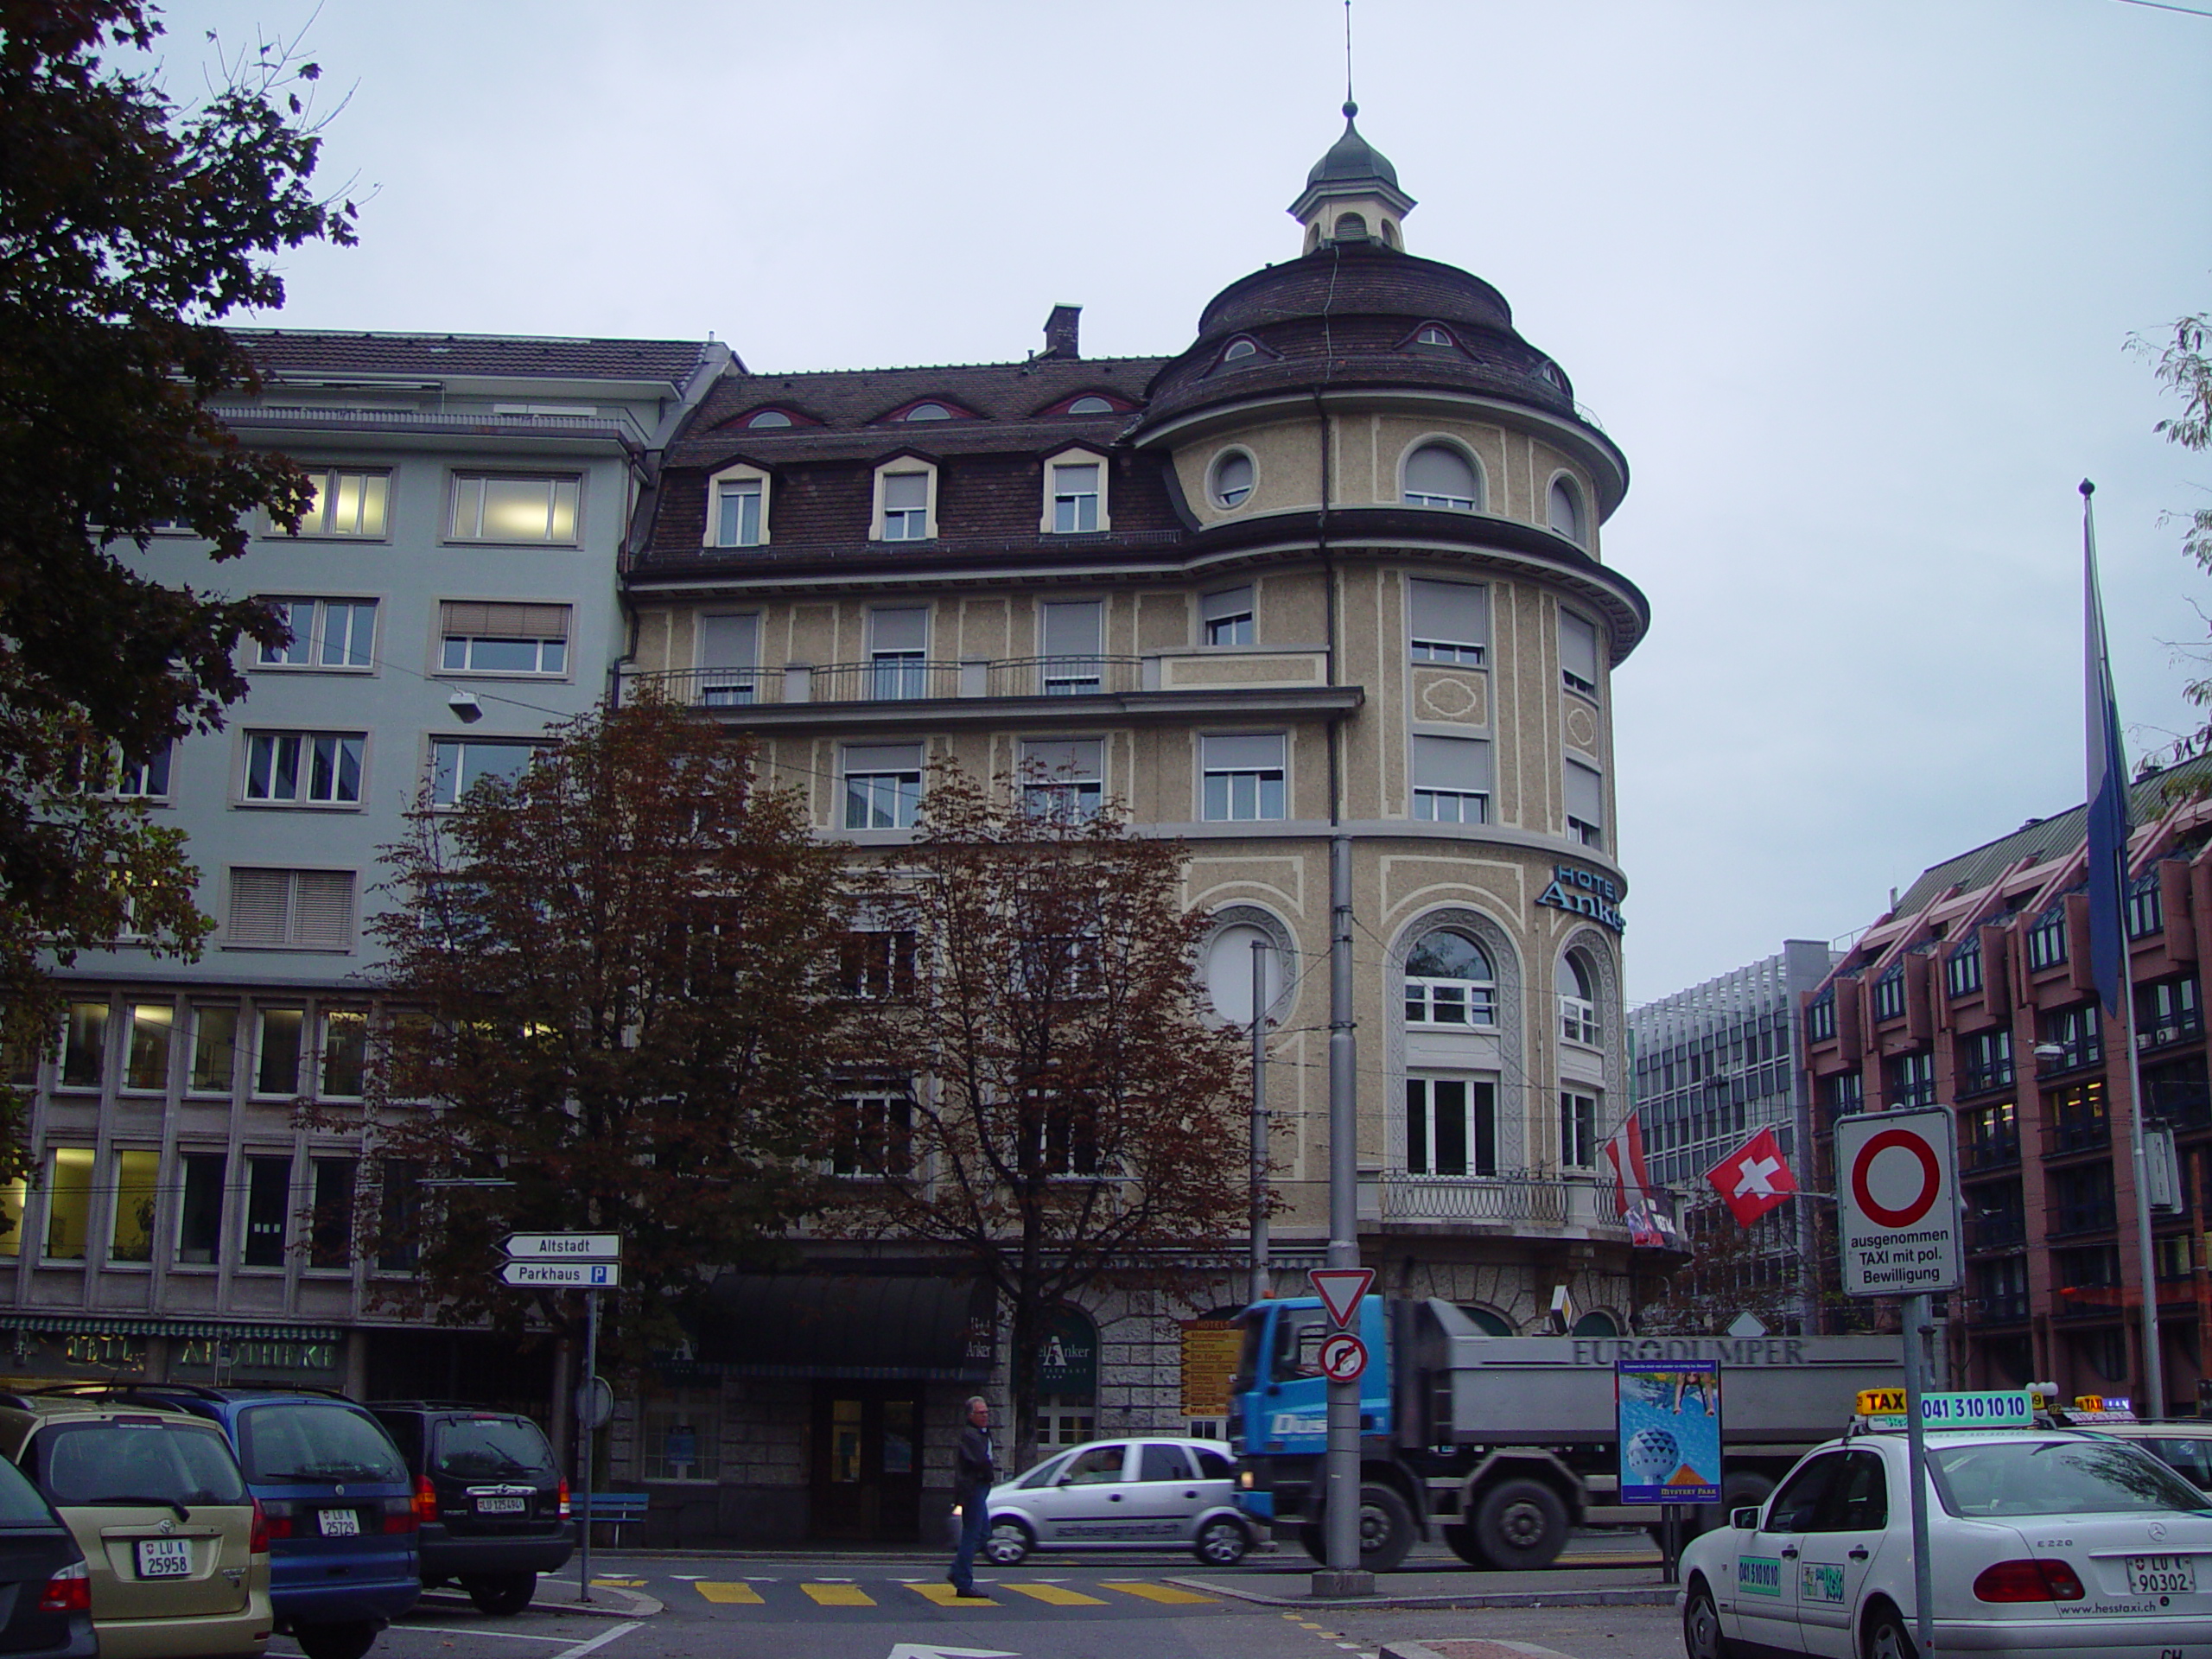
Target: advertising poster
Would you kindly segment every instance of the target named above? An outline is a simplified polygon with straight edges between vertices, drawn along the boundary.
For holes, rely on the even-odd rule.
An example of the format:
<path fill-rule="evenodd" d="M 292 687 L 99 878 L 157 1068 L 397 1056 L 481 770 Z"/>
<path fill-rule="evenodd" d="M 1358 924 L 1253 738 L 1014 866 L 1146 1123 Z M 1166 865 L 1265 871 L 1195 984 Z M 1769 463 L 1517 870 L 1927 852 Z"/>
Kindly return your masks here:
<path fill-rule="evenodd" d="M 1721 1382 L 1718 1361 L 1623 1361 L 1616 1362 L 1619 1497 L 1624 1503 L 1708 1503 L 1720 1501 Z"/>

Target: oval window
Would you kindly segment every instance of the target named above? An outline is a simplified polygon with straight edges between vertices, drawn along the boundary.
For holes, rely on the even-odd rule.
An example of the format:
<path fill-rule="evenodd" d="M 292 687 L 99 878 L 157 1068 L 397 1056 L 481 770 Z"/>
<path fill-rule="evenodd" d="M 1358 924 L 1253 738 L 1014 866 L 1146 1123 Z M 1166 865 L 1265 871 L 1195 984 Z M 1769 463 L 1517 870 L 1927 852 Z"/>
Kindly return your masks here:
<path fill-rule="evenodd" d="M 1077 398 L 1068 406 L 1066 412 L 1072 416 L 1109 414 L 1115 411 L 1115 406 L 1106 398 L 1093 395 Z"/>
<path fill-rule="evenodd" d="M 770 409 L 759 411 L 747 422 L 749 429 L 788 428 L 793 425 L 791 416 L 780 410 Z"/>
<path fill-rule="evenodd" d="M 1233 508 L 1242 505 L 1249 498 L 1254 485 L 1255 469 L 1252 459 L 1243 453 L 1231 453 L 1220 458 L 1214 468 L 1212 493 L 1216 504 L 1224 508 Z"/>

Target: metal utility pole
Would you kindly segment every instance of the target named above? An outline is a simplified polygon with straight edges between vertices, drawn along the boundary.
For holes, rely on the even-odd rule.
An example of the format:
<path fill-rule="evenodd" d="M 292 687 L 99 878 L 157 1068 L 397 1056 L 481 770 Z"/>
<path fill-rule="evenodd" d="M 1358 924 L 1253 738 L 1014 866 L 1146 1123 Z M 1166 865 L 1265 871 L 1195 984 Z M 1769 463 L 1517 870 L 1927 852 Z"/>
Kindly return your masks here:
<path fill-rule="evenodd" d="M 1252 1083 L 1249 1245 L 1250 1257 L 1249 1300 L 1256 1304 L 1270 1294 L 1270 1250 L 1268 1176 L 1271 1149 L 1270 1121 L 1266 1096 L 1266 1033 L 1268 943 L 1262 938 L 1252 942 L 1252 1006 L 1251 1043 Z"/>
<path fill-rule="evenodd" d="M 1357 1126 L 1353 1007 L 1351 843 L 1349 836 L 1337 836 L 1331 845 L 1332 936 L 1329 1058 L 1329 1239 L 1326 1264 L 1332 1268 L 1360 1267 L 1357 1230 Z M 1325 1521 L 1326 1567 L 1313 1576 L 1313 1592 L 1316 1596 L 1342 1597 L 1373 1594 L 1373 1574 L 1360 1568 L 1360 1381 L 1327 1383 L 1327 1475 Z"/>

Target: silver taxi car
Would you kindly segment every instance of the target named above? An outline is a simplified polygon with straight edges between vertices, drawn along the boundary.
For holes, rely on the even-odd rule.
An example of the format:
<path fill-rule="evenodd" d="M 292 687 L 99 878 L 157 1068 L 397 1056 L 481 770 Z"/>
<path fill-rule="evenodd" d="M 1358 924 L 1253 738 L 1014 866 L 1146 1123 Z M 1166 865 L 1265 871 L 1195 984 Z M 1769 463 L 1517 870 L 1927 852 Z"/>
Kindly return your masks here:
<path fill-rule="evenodd" d="M 1135 1437 L 1095 1442 L 1061 1452 L 991 1491 L 985 1555 L 998 1567 L 1014 1566 L 1036 1549 L 1191 1548 L 1201 1561 L 1213 1567 L 1234 1566 L 1250 1548 L 1253 1535 L 1233 1503 L 1234 1465 L 1220 1443 L 1191 1440 Z"/>
<path fill-rule="evenodd" d="M 2205 1496 L 2139 1447 L 2087 1432 L 2041 1427 L 1928 1433 L 1934 1643 L 1939 1654 L 2030 1655 L 2043 1659 L 2212 1659 L 2212 1510 Z M 1760 1509 L 1741 1509 L 1684 1549 L 1678 1599 L 1689 1659 L 1770 1651 L 1832 1656 L 1834 1659 L 1914 1659 L 1915 1586 L 1905 1435 L 1883 1432 L 1848 1436 L 1808 1452 Z"/>

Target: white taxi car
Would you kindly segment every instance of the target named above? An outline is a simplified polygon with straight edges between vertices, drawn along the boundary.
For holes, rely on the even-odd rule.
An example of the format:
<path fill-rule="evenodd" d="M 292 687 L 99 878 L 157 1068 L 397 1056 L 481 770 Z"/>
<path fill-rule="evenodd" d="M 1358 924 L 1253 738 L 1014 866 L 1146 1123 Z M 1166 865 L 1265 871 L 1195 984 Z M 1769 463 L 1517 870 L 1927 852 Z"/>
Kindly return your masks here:
<path fill-rule="evenodd" d="M 2043 1659 L 2212 1659 L 2212 1500 L 2135 1445 L 2068 1429 L 2006 1428 L 1927 1433 L 1934 1637 L 1938 1654 L 2029 1655 Z M 1760 1509 L 1741 1509 L 1683 1550 L 1678 1599 L 1688 1659 L 1773 1652 L 1834 1656 L 1832 1659 L 1916 1659 L 1913 1554 L 1905 1434 L 1853 1433 L 1808 1452 Z"/>

